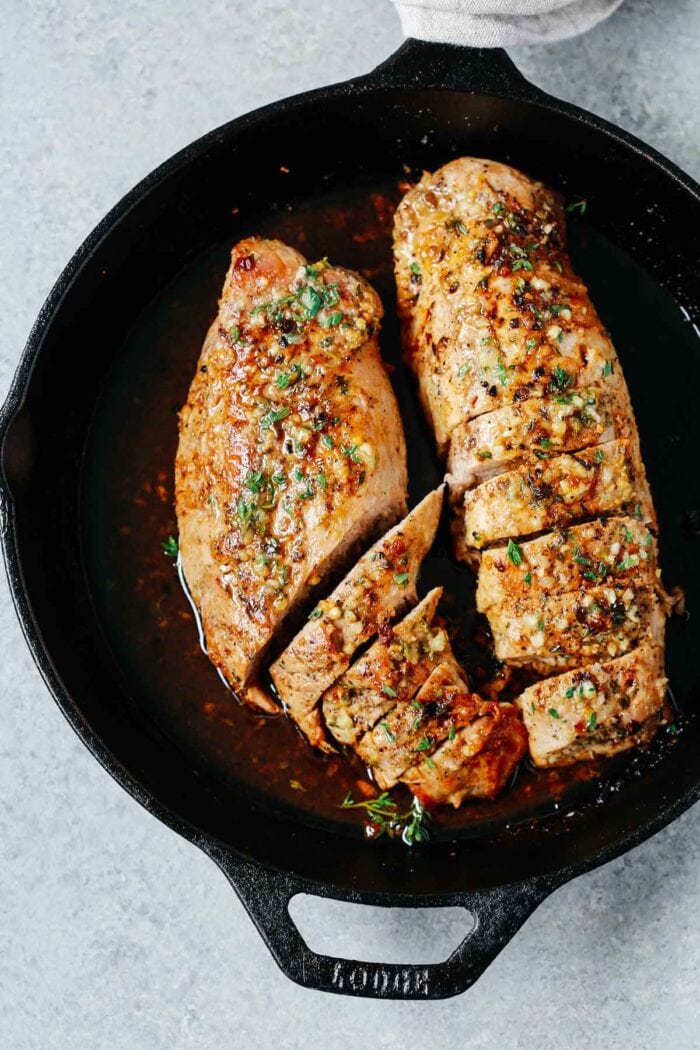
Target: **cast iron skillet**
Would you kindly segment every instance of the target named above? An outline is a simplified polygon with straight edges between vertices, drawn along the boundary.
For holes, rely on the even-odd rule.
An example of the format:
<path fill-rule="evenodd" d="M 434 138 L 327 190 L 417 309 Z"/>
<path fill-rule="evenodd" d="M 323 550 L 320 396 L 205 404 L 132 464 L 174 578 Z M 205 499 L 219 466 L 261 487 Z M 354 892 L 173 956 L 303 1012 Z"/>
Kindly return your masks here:
<path fill-rule="evenodd" d="M 586 196 L 592 224 L 639 267 L 620 281 L 620 304 L 614 259 L 598 291 L 615 315 L 613 337 L 636 356 L 623 356 L 661 519 L 662 559 L 667 580 L 683 583 L 691 611 L 700 590 L 698 469 L 700 349 L 689 321 L 700 311 L 694 264 L 700 216 L 698 186 L 656 152 L 595 116 L 551 98 L 524 80 L 505 53 L 409 42 L 370 75 L 276 103 L 213 131 L 157 169 L 121 201 L 78 250 L 53 289 L 30 335 L 2 415 L 2 540 L 12 593 L 28 644 L 53 695 L 76 732 L 108 771 L 147 809 L 209 854 L 229 878 L 284 973 L 305 987 L 372 997 L 426 999 L 450 996 L 470 987 L 541 901 L 562 883 L 621 854 L 665 826 L 699 798 L 698 728 L 693 716 L 699 628 L 691 617 L 670 632 L 668 659 L 670 682 L 684 715 L 677 741 L 604 789 L 605 800 L 514 828 L 413 848 L 368 841 L 305 821 L 288 808 L 243 793 L 237 798 L 182 753 L 127 687 L 92 600 L 83 554 L 80 467 L 94 409 L 126 336 L 156 293 L 199 253 L 255 229 L 257 215 L 344 189 L 399 180 L 404 166 L 431 169 L 462 153 L 507 160 L 571 194 Z M 288 901 L 300 892 L 371 904 L 414 907 L 459 905 L 473 914 L 473 926 L 458 950 L 438 965 L 382 965 L 318 956 L 305 945 L 288 913 Z"/>

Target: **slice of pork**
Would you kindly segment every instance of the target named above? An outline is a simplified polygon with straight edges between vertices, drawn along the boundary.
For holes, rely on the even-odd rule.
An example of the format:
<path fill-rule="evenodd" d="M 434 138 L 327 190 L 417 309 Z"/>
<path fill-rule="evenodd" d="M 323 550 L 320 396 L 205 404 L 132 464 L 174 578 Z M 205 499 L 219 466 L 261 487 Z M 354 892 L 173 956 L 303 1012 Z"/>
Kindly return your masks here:
<path fill-rule="evenodd" d="M 527 735 L 515 704 L 482 701 L 478 706 L 473 720 L 445 742 L 425 761 L 418 763 L 402 776 L 402 780 L 425 805 L 450 804 L 457 808 L 468 798 L 494 798 L 503 791 L 518 764 L 527 752 Z"/>
<path fill-rule="evenodd" d="M 388 629 L 323 696 L 322 707 L 326 726 L 336 740 L 343 744 L 355 745 L 362 735 L 371 728 L 398 702 L 411 699 L 437 664 L 452 654 L 445 628 L 434 622 L 437 607 L 443 588 L 435 588 L 397 624 Z"/>
<path fill-rule="evenodd" d="M 605 583 L 616 585 L 636 582 L 658 587 L 657 546 L 655 537 L 646 525 L 634 516 L 602 518 L 569 528 L 562 528 L 529 541 L 505 544 L 482 552 L 478 578 L 477 607 L 483 612 L 500 603 L 514 603 L 521 599 L 537 597 L 547 598 L 576 590 L 586 591 Z"/>
<path fill-rule="evenodd" d="M 526 689 L 517 700 L 528 732 L 530 754 L 535 764 L 542 767 L 565 764 L 598 756 L 610 756 L 649 740 L 668 715 L 662 648 L 645 644 L 632 652 L 614 660 L 597 663 L 547 679 Z"/>
<path fill-rule="evenodd" d="M 302 630 L 272 665 L 270 671 L 274 685 L 287 710 L 313 745 L 324 750 L 330 750 L 319 707 L 320 697 L 347 669 L 356 650 L 387 627 L 394 617 L 416 601 L 416 582 L 423 559 L 433 543 L 440 516 L 443 491 L 442 487 L 428 494 L 405 518 L 364 554 L 330 596 L 320 601 Z"/>

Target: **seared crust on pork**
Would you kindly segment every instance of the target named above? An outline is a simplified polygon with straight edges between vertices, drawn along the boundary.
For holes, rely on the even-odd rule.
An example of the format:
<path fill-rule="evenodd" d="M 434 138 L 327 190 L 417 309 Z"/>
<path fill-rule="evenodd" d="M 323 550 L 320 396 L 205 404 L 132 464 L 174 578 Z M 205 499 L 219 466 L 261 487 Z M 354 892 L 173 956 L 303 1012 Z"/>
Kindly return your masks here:
<path fill-rule="evenodd" d="M 525 690 L 517 700 L 528 731 L 530 753 L 537 766 L 564 765 L 578 760 L 611 755 L 649 740 L 666 717 L 666 681 L 663 668 L 663 648 L 645 644 L 632 652 L 614 660 L 590 664 L 577 670 L 542 681 Z"/>
<path fill-rule="evenodd" d="M 322 262 L 311 266 L 297 251 L 277 241 L 250 238 L 235 245 L 216 319 L 209 330 L 180 420 L 180 439 L 176 463 L 176 499 L 182 566 L 190 593 L 200 613 L 209 656 L 235 691 L 256 703 L 265 695 L 252 685 L 263 658 L 283 623 L 363 537 L 372 537 L 398 520 L 406 510 L 406 468 L 403 432 L 396 401 L 379 354 L 377 334 L 382 312 L 377 294 L 357 275 Z"/>

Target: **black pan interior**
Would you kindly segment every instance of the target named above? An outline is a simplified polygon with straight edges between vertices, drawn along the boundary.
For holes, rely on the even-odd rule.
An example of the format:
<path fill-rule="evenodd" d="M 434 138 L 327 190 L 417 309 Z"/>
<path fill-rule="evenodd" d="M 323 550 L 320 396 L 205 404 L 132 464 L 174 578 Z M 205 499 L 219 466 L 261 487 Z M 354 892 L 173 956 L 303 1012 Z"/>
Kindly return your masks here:
<path fill-rule="evenodd" d="M 5 445 L 4 465 L 16 502 L 18 544 L 25 584 L 53 669 L 73 697 L 72 714 L 102 739 L 117 773 L 123 768 L 159 805 L 199 830 L 271 863 L 332 884 L 397 892 L 435 892 L 491 885 L 600 858 L 662 820 L 680 797 L 695 791 L 698 620 L 692 616 L 700 588 L 700 485 L 698 481 L 700 344 L 689 317 L 698 315 L 691 274 L 693 213 L 683 188 L 616 139 L 535 104 L 452 92 L 356 89 L 298 101 L 213 134 L 139 192 L 83 263 L 46 333 L 25 404 Z M 337 805 L 359 776 L 359 768 L 315 758 L 287 725 L 255 718 L 237 707 L 197 648 L 195 629 L 173 571 L 158 544 L 174 527 L 171 474 L 177 418 L 235 239 L 255 231 L 284 237 L 312 258 L 328 254 L 337 262 L 363 270 L 381 291 L 387 313 L 381 348 L 391 365 L 409 437 L 412 496 L 416 500 L 441 477 L 410 379 L 400 365 L 389 256 L 391 210 L 403 180 L 465 152 L 505 160 L 589 203 L 585 217 L 571 222 L 571 251 L 618 349 L 629 382 L 660 520 L 665 581 L 685 587 L 688 613 L 669 627 L 668 671 L 682 729 L 644 756 L 575 776 L 534 777 L 526 770 L 503 800 L 441 818 L 429 847 L 409 853 L 399 844 L 363 841 L 361 826 Z M 425 584 L 448 574 L 455 611 L 469 609 L 472 582 L 438 555 L 427 569 Z"/>

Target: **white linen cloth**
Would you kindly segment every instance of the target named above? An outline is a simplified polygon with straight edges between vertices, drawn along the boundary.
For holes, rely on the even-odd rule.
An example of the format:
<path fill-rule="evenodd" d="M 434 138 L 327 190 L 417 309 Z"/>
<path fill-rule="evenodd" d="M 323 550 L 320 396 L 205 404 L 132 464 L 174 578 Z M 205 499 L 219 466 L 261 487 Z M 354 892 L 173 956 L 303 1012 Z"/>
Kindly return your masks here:
<path fill-rule="evenodd" d="M 587 30 L 605 18 L 619 6 L 622 0 L 394 0 L 406 35 L 422 40 L 480 47 L 499 47 L 525 43 L 549 42 L 574 36 Z"/>

